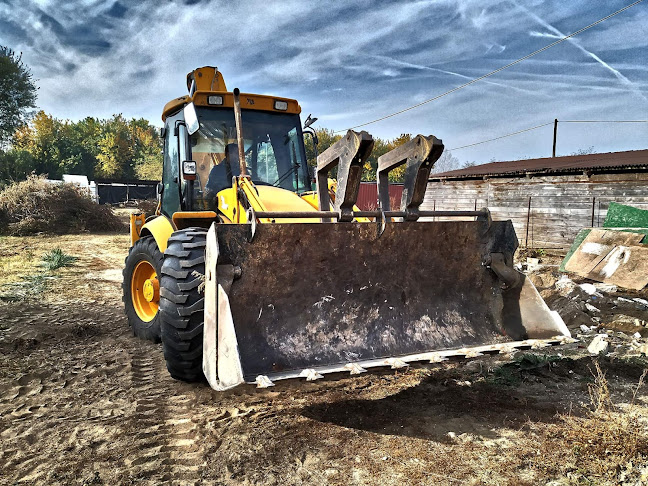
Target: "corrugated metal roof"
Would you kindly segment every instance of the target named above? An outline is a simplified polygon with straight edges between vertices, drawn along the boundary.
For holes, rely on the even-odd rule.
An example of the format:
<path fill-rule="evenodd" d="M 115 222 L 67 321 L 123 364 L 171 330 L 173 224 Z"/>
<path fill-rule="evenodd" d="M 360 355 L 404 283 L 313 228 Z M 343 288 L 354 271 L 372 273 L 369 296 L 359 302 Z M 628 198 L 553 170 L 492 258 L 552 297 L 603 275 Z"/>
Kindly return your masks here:
<path fill-rule="evenodd" d="M 630 151 L 581 155 L 499 162 L 494 162 L 436 174 L 431 174 L 430 180 L 457 178 L 461 179 L 487 176 L 522 175 L 533 173 L 547 173 L 578 172 L 590 170 L 594 172 L 612 168 L 617 169 L 648 168 L 648 150 Z"/>

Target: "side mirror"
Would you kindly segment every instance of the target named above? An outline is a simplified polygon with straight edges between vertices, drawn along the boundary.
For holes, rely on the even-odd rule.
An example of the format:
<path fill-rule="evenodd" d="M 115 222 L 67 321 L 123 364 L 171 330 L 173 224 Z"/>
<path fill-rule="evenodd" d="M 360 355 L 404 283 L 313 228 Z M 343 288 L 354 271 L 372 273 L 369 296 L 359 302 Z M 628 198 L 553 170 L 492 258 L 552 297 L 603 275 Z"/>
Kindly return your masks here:
<path fill-rule="evenodd" d="M 158 129 L 158 134 L 161 139 L 164 139 L 166 135 L 166 127 L 162 127 Z"/>
<path fill-rule="evenodd" d="M 164 187 L 164 186 L 162 182 L 158 182 L 156 187 L 156 191 L 158 195 L 161 195 L 163 191 Z"/>
<path fill-rule="evenodd" d="M 199 130 L 199 123 L 196 112 L 195 107 L 193 103 L 189 103 L 183 108 L 184 119 L 186 126 L 187 131 L 189 135 L 192 135 Z"/>
<path fill-rule="evenodd" d="M 307 128 L 308 128 L 318 120 L 318 118 L 312 118 L 311 115 L 310 113 L 304 123 L 304 129 Z"/>

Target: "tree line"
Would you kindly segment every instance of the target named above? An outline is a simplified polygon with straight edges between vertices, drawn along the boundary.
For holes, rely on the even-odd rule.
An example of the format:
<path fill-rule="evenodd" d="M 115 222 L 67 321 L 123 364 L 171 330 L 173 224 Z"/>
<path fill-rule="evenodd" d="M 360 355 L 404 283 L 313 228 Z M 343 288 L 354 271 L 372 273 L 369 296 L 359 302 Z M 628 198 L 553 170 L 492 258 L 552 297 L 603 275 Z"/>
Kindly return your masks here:
<path fill-rule="evenodd" d="M 378 158 L 399 146 L 409 141 L 413 138 L 411 134 L 403 134 L 391 140 L 374 137 L 374 146 L 372 151 L 364 166 L 363 181 L 376 181 L 377 177 Z M 440 158 L 435 164 L 433 168 L 433 172 L 438 173 L 457 169 L 471 165 L 475 163 L 462 164 L 457 157 L 453 156 L 450 151 L 446 149 Z M 318 139 L 317 153 L 321 153 L 334 143 L 342 138 L 343 134 L 337 134 L 332 130 L 325 128 L 315 129 Z M 311 137 L 307 137 L 305 145 L 307 158 L 309 165 L 316 166 L 315 151 Z M 401 166 L 393 170 L 389 174 L 389 178 L 391 182 L 403 182 L 405 166 Z"/>
<path fill-rule="evenodd" d="M 162 145 L 156 129 L 145 119 L 126 119 L 121 115 L 115 115 L 108 119 L 86 118 L 77 122 L 58 119 L 42 111 L 38 111 L 29 122 L 17 128 L 13 136 L 10 148 L 0 155 L 0 179 L 15 181 L 25 179 L 30 173 L 43 174 L 52 179 L 60 179 L 63 174 L 73 174 L 86 175 L 90 179 L 102 178 L 111 179 L 142 179 L 157 180 L 161 178 L 162 157 L 161 155 Z"/>
<path fill-rule="evenodd" d="M 158 130 L 143 118 L 129 120 L 118 114 L 106 119 L 88 117 L 78 121 L 62 120 L 41 110 L 36 112 L 37 86 L 29 69 L 22 61 L 22 57 L 6 47 L 0 46 L 0 183 L 24 180 L 31 174 L 44 175 L 51 179 L 60 179 L 63 174 L 87 175 L 89 179 L 134 179 L 161 180 L 163 141 L 158 137 Z M 413 138 L 410 134 L 402 134 L 391 140 L 375 138 L 374 149 L 366 164 L 363 179 L 369 181 L 376 181 L 377 158 Z M 319 140 L 318 153 L 322 152 L 342 137 L 329 129 L 320 128 L 316 130 Z M 435 166 L 435 172 L 460 168 L 459 160 L 446 151 Z M 306 138 L 306 153 L 309 165 L 316 165 L 315 151 L 311 137 Z M 389 173 L 392 181 L 402 181 L 404 166 Z"/>

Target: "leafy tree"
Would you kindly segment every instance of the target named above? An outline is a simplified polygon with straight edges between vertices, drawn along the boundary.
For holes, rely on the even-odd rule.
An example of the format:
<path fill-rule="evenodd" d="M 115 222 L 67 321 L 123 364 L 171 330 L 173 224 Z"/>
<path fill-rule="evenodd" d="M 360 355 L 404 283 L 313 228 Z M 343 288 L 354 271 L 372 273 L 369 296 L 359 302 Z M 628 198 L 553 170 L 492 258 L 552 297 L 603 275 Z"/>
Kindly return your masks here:
<path fill-rule="evenodd" d="M 26 122 L 30 109 L 35 107 L 37 95 L 37 88 L 34 83 L 32 75 L 29 69 L 22 61 L 22 55 L 17 55 L 8 47 L 0 46 L 0 149 L 8 147 L 16 129 Z"/>
<path fill-rule="evenodd" d="M 378 138 L 374 138 L 374 146 L 371 154 L 365 163 L 363 177 L 363 181 L 375 181 L 378 163 L 378 158 L 397 147 L 407 142 L 412 138 L 410 134 L 402 134 L 393 140 L 385 140 Z M 337 134 L 332 130 L 324 128 L 319 128 L 315 130 L 318 137 L 318 154 L 320 154 L 336 142 L 342 138 L 342 134 Z M 308 164 L 312 166 L 316 166 L 316 162 L 314 149 L 311 137 L 306 136 L 305 146 Z M 390 172 L 390 181 L 402 181 L 404 174 L 404 165 Z M 335 178 L 335 170 L 331 176 Z"/>
<path fill-rule="evenodd" d="M 374 136 L 374 144 L 373 149 L 369 157 L 365 163 L 362 178 L 363 181 L 376 181 L 377 175 L 378 158 L 390 151 L 390 146 L 389 142 Z"/>
<path fill-rule="evenodd" d="M 363 175 L 363 180 L 368 181 L 376 181 L 377 179 L 378 158 L 412 139 L 411 134 L 401 134 L 400 136 L 392 140 L 385 140 L 378 138 L 374 138 L 374 147 L 370 156 L 365 163 L 365 171 Z M 404 177 L 405 165 L 403 165 L 392 170 L 389 174 L 389 180 L 392 182 L 402 182 Z"/>
<path fill-rule="evenodd" d="M 41 110 L 34 116 L 29 125 L 24 125 L 18 128 L 14 136 L 14 146 L 20 150 L 24 150 L 30 153 L 34 162 L 33 170 L 38 174 L 44 174 L 51 178 L 56 178 L 60 176 L 59 163 L 62 159 L 61 154 L 61 123 L 50 115 Z"/>
<path fill-rule="evenodd" d="M 71 132 L 70 136 L 75 146 L 78 159 L 78 163 L 72 173 L 86 175 L 92 180 L 95 175 L 95 167 L 97 163 L 97 156 L 99 151 L 98 146 L 103 130 L 103 122 L 93 117 L 88 117 L 71 125 Z"/>
<path fill-rule="evenodd" d="M 92 175 L 95 161 L 93 153 L 94 148 L 88 144 L 82 121 L 78 124 L 57 119 L 41 110 L 33 118 L 29 125 L 24 125 L 17 130 L 14 136 L 14 147 L 29 152 L 33 161 L 33 171 L 39 174 L 46 174 L 49 178 L 58 179 L 65 173 Z"/>
<path fill-rule="evenodd" d="M 324 128 L 315 129 L 318 139 L 318 143 L 317 150 L 319 155 L 336 142 L 342 138 L 342 134 L 337 134 L 332 130 Z M 317 163 L 313 143 L 312 137 L 306 134 L 305 139 L 305 148 L 307 160 L 310 166 L 316 167 Z"/>
<path fill-rule="evenodd" d="M 0 151 L 0 189 L 4 182 L 15 182 L 24 180 L 33 172 L 34 162 L 32 155 L 27 151 L 13 148 L 5 152 Z"/>
<path fill-rule="evenodd" d="M 139 179 L 150 180 L 161 180 L 162 174 L 162 141 L 159 137 L 156 129 L 149 124 L 147 120 L 143 119 L 130 121 L 134 149 L 133 160 L 133 164 L 135 176 Z"/>
<path fill-rule="evenodd" d="M 120 114 L 104 122 L 102 133 L 98 143 L 99 148 L 96 171 L 99 176 L 109 178 L 139 178 L 157 180 L 161 179 L 162 163 L 161 142 L 154 127 L 149 124 L 146 119 L 133 119 L 128 121 Z"/>
<path fill-rule="evenodd" d="M 132 142 L 132 135 L 127 122 L 120 113 L 119 115 L 114 115 L 112 119 L 106 121 L 102 136 L 98 141 L 99 152 L 97 156 L 98 163 L 95 169 L 98 176 L 106 178 L 133 178 L 134 174 L 133 160 L 134 148 Z"/>
<path fill-rule="evenodd" d="M 403 182 L 405 173 L 405 165 L 401 165 L 401 166 L 394 169 L 389 173 L 389 180 L 393 182 Z M 412 138 L 411 134 L 402 134 L 393 140 L 389 144 L 389 150 L 392 150 L 399 146 L 409 142 Z"/>

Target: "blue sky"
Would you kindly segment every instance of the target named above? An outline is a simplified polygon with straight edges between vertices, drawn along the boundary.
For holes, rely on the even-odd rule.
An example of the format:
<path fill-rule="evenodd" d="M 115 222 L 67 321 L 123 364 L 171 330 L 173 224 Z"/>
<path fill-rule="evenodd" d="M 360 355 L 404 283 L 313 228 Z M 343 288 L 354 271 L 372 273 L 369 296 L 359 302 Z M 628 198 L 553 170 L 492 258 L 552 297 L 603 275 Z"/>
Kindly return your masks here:
<path fill-rule="evenodd" d="M 185 76 L 194 66 L 218 65 L 230 89 L 298 98 L 305 116 L 311 113 L 319 118 L 318 125 L 338 130 L 362 123 L 432 97 L 507 64 L 629 4 L 632 0 L 584 1 L 463 0 L 459 1 L 250 1 L 232 2 L 187 0 L 183 1 L 0 0 L 0 43 L 21 52 L 40 84 L 38 106 L 60 118 L 107 117 L 115 113 L 146 118 L 159 125 L 163 103 L 186 92 Z M 474 85 L 399 116 L 363 128 L 378 137 L 393 138 L 402 133 L 435 134 L 451 149 L 557 119 L 648 119 L 648 4 L 647 0 L 576 37 Z M 558 155 L 593 146 L 597 152 L 648 148 L 648 124 L 599 125 L 567 124 L 559 126 Z M 453 152 L 460 160 L 482 162 L 551 155 L 552 127 L 548 126 L 525 134 Z"/>

